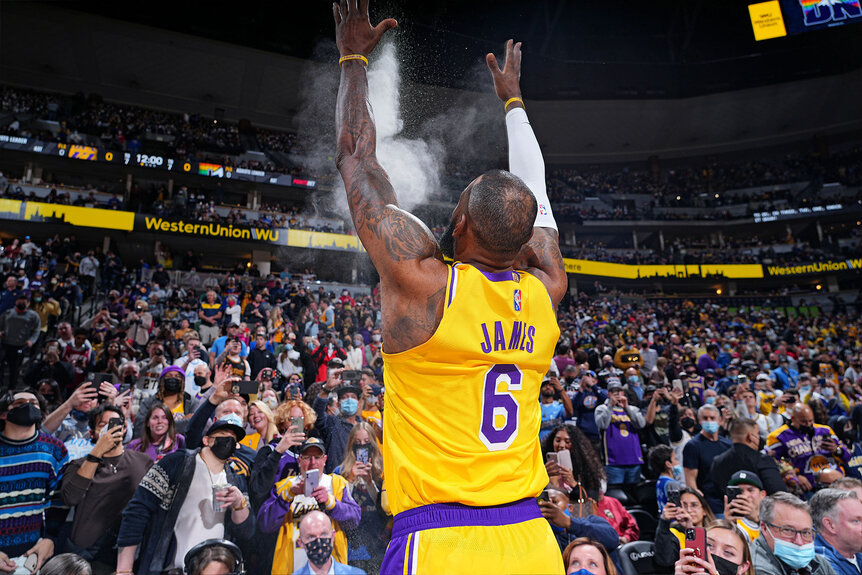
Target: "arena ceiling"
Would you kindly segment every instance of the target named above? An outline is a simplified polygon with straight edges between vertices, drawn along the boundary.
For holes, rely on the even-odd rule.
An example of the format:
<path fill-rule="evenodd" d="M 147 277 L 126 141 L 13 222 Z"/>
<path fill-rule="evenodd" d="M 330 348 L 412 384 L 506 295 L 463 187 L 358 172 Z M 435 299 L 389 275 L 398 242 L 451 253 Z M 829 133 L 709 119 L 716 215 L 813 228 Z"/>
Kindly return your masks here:
<path fill-rule="evenodd" d="M 862 68 L 862 25 L 853 25 L 755 43 L 748 14 L 748 2 L 737 0 L 608 0 L 601 2 L 554 0 L 476 0 L 408 2 L 373 2 L 371 18 L 398 17 L 401 46 L 411 46 L 407 71 L 412 81 L 467 89 L 485 52 L 498 49 L 509 36 L 523 41 L 529 71 L 523 78 L 524 92 L 541 99 L 641 99 L 684 98 L 845 73 Z M 126 3 L 97 0 L 62 4 L 76 10 L 301 58 L 324 59 L 331 57 L 333 29 L 330 3 L 326 0 L 291 2 L 174 2 Z"/>

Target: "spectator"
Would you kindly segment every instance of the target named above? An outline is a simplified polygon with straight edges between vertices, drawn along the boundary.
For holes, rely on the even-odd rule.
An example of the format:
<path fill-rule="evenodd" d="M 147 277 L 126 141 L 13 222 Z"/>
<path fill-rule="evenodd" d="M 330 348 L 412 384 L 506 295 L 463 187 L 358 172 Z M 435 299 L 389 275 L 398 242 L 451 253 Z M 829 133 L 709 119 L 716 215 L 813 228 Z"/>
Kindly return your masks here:
<path fill-rule="evenodd" d="M 659 445 L 650 449 L 648 456 L 649 465 L 653 470 L 659 474 L 656 486 L 658 509 L 659 514 L 662 513 L 664 506 L 667 502 L 667 484 L 672 481 L 680 482 L 683 475 L 683 469 L 676 457 L 674 450 L 668 446 L 664 445 Z"/>
<path fill-rule="evenodd" d="M 753 566 L 757 575 L 785 575 L 793 573 L 809 573 L 813 575 L 834 575 L 834 571 L 825 557 L 816 554 L 813 542 L 815 535 L 812 519 L 807 504 L 791 494 L 782 492 L 767 497 L 761 502 L 760 515 L 762 528 L 760 535 L 752 544 Z"/>
<path fill-rule="evenodd" d="M 138 300 L 135 304 L 135 309 L 127 315 L 126 320 L 129 325 L 127 336 L 128 340 L 132 341 L 137 348 L 141 350 L 145 349 L 151 333 L 153 329 L 154 321 L 153 315 L 149 311 L 149 304 L 144 300 Z"/>
<path fill-rule="evenodd" d="M 24 383 L 30 387 L 36 387 L 37 382 L 47 379 L 56 382 L 59 387 L 63 389 L 71 388 L 73 380 L 72 377 L 73 368 L 71 364 L 61 361 L 60 354 L 60 347 L 56 340 L 49 340 L 44 347 L 41 360 L 32 362 L 25 372 L 23 379 Z"/>
<path fill-rule="evenodd" d="M 5 393 L 0 400 L 0 420 L 3 426 L 0 435 L 0 466 L 4 470 L 0 480 L 0 566 L 7 571 L 11 570 L 10 559 L 21 556 L 36 554 L 36 570 L 54 554 L 58 526 L 62 523 L 66 510 L 59 510 L 55 492 L 59 489 L 68 456 L 62 442 L 39 430 L 43 417 L 44 400 L 35 393 L 27 390 L 13 390 Z M 22 506 L 29 508 L 33 513 L 20 513 Z"/>
<path fill-rule="evenodd" d="M 203 441 L 204 447 L 199 451 L 180 450 L 165 457 L 147 472 L 124 511 L 117 542 L 118 550 L 117 571 L 151 573 L 182 566 L 186 553 L 199 542 L 208 539 L 227 539 L 244 545 L 254 536 L 254 519 L 250 513 L 245 492 L 245 481 L 231 470 L 227 463 L 245 433 L 240 418 L 229 414 L 212 425 Z M 134 570 L 136 552 L 140 546 L 138 567 Z M 227 486 L 216 491 L 215 486 Z"/>
<path fill-rule="evenodd" d="M 722 498 L 716 490 L 710 471 L 714 458 L 733 447 L 729 439 L 719 436 L 719 428 L 720 412 L 716 407 L 708 404 L 702 406 L 698 411 L 698 421 L 701 426 L 701 432 L 690 440 L 683 450 L 683 463 L 686 486 L 697 490 L 704 495 L 713 512 L 722 512 L 723 508 Z"/>
<path fill-rule="evenodd" d="M 855 492 L 828 488 L 818 491 L 809 502 L 811 517 L 817 534 L 814 541 L 815 553 L 824 557 L 830 564 L 837 575 L 858 575 L 862 566 L 862 504 Z"/>
<path fill-rule="evenodd" d="M 688 487 L 683 487 L 681 491 L 679 507 L 671 502 L 667 502 L 659 519 L 656 531 L 654 562 L 661 567 L 669 567 L 679 558 L 680 552 L 685 546 L 685 529 L 693 527 L 706 527 L 712 524 L 716 518 L 704 497 L 696 491 Z"/>
<path fill-rule="evenodd" d="M 39 575 L 92 575 L 93 571 L 90 565 L 86 560 L 75 554 L 71 553 L 65 553 L 56 555 L 46 562 L 39 571 Z"/>
<path fill-rule="evenodd" d="M 270 444 L 278 435 L 274 414 L 266 404 L 261 401 L 252 401 L 248 407 L 248 425 L 255 431 L 247 434 L 241 443 L 249 447 L 257 452 L 262 446 Z"/>
<path fill-rule="evenodd" d="M 562 424 L 550 432 L 542 443 L 542 452 L 546 459 L 546 470 L 550 478 L 550 485 L 568 495 L 579 486 L 582 486 L 593 499 L 598 499 L 602 484 L 605 480 L 605 472 L 598 455 L 579 430 L 570 424 Z M 550 459 L 547 455 L 561 451 L 568 451 L 572 462 L 572 469 L 561 466 L 556 459 Z"/>
<path fill-rule="evenodd" d="M 385 530 L 390 514 L 385 494 L 383 461 L 381 452 L 376 443 L 374 430 L 369 423 L 360 420 L 351 430 L 345 452 L 345 459 L 333 472 L 345 478 L 349 484 L 352 496 L 361 509 L 360 523 L 354 528 L 346 530 L 348 545 L 348 559 L 352 564 L 363 568 L 372 573 L 379 573 L 386 547 L 387 539 Z"/>
<path fill-rule="evenodd" d="M 605 495 L 604 490 L 600 490 L 598 500 L 594 510 L 595 514 L 606 519 L 619 536 L 619 545 L 623 545 L 632 541 L 637 541 L 640 537 L 640 529 L 635 519 L 625 508 L 620 501 L 615 498 Z"/>
<path fill-rule="evenodd" d="M 314 575 L 331 573 L 335 575 L 366 575 L 365 571 L 336 561 L 332 558 L 334 534 L 332 520 L 323 512 L 314 510 L 305 515 L 299 523 L 299 533 L 297 544 L 305 553 L 308 560 L 305 565 L 294 571 L 294 575 Z"/>
<path fill-rule="evenodd" d="M 567 575 L 580 573 L 584 571 L 593 575 L 617 575 L 617 570 L 606 549 L 601 543 L 588 537 L 580 537 L 570 542 L 563 552 L 563 560 Z"/>
<path fill-rule="evenodd" d="M 752 472 L 762 481 L 762 486 L 769 496 L 785 488 L 775 460 L 759 451 L 760 439 L 756 423 L 750 419 L 740 419 L 733 420 L 730 426 L 729 437 L 733 443 L 730 449 L 716 456 L 712 464 L 710 473 L 717 493 L 724 494 L 727 486 L 732 475 L 739 471 L 747 470 Z"/>
<path fill-rule="evenodd" d="M 734 521 L 749 543 L 755 540 L 759 535 L 760 529 L 759 510 L 761 501 L 767 496 L 760 479 L 755 473 L 748 471 L 738 471 L 729 479 L 728 487 L 738 487 L 740 492 L 732 500 L 727 493 L 724 497 L 725 502 L 724 509 L 724 517 L 730 521 Z"/>
<path fill-rule="evenodd" d="M 202 542 L 191 549 L 186 556 L 185 563 L 190 566 L 184 573 L 191 575 L 207 575 L 211 574 L 226 575 L 243 575 L 247 573 L 240 548 L 231 542 L 221 539 L 210 539 Z"/>
<path fill-rule="evenodd" d="M 696 558 L 694 549 L 681 549 L 680 558 L 675 565 L 675 575 L 680 575 L 699 572 L 698 567 L 706 568 L 706 573 L 716 573 L 720 575 L 755 575 L 749 546 L 739 529 L 729 522 L 724 520 L 716 520 L 708 527 L 706 535 L 707 549 L 709 553 L 707 558 Z"/>
<path fill-rule="evenodd" d="M 144 426 L 142 435 L 138 438 L 132 440 L 127 446 L 127 450 L 145 453 L 153 462 L 157 462 L 167 455 L 185 447 L 185 437 L 181 434 L 177 433 L 173 415 L 168 407 L 159 402 L 152 402 L 146 412 L 139 412 L 139 417 L 144 418 Z"/>
<path fill-rule="evenodd" d="M 235 338 L 239 335 L 239 322 L 232 322 L 227 325 L 226 334 L 215 339 L 210 347 L 209 356 L 209 361 L 211 369 L 214 367 L 216 359 L 224 352 L 228 339 Z M 240 357 L 247 357 L 249 353 L 249 349 L 245 342 L 241 341 L 241 348 Z"/>
<path fill-rule="evenodd" d="M 706 345 L 706 351 L 698 357 L 696 368 L 698 373 L 705 375 L 707 369 L 715 370 L 720 368 L 720 367 L 716 360 L 717 360 L 719 353 L 719 349 L 717 345 L 712 343 Z"/>
<path fill-rule="evenodd" d="M 255 336 L 255 345 L 248 353 L 247 361 L 250 367 L 250 379 L 256 379 L 260 371 L 266 368 L 275 369 L 279 366 L 276 358 L 267 341 L 266 333 L 259 330 Z"/>
<path fill-rule="evenodd" d="M 318 438 L 309 438 L 298 448 L 300 475 L 286 478 L 278 482 L 272 487 L 270 495 L 258 511 L 258 519 L 261 531 L 265 533 L 279 532 L 279 536 L 273 561 L 272 573 L 286 573 L 300 568 L 305 564 L 307 555 L 304 549 L 298 548 L 295 542 L 299 536 L 299 523 L 306 514 L 315 510 L 322 510 L 331 517 L 334 523 L 333 548 L 333 558 L 339 562 L 347 563 L 347 542 L 345 531 L 358 525 L 361 512 L 359 505 L 353 500 L 346 480 L 338 475 L 331 475 L 324 472 L 327 456 L 325 445 Z M 310 495 L 305 495 L 306 473 L 310 470 L 317 470 L 319 474 L 319 484 Z"/>
<path fill-rule="evenodd" d="M 609 384 L 608 393 L 609 397 L 606 403 L 597 407 L 595 416 L 598 428 L 603 435 L 607 479 L 609 484 L 631 484 L 639 481 L 641 474 L 640 468 L 643 461 L 640 441 L 636 431 L 644 427 L 645 421 L 643 416 L 637 408 L 628 404 L 628 400 L 621 384 L 618 382 Z"/>
<path fill-rule="evenodd" d="M 349 433 L 358 420 L 358 399 L 361 394 L 361 388 L 348 384 L 339 385 L 341 381 L 341 373 L 340 368 L 334 368 L 331 372 L 329 379 L 321 388 L 320 392 L 314 400 L 313 407 L 317 415 L 316 428 L 323 439 L 328 454 L 340 461 L 344 459 Z M 338 400 L 337 403 L 338 415 L 329 415 L 326 410 L 329 393 L 336 390 Z M 327 459 L 326 470 L 328 474 L 338 465 L 331 462 Z"/>
<path fill-rule="evenodd" d="M 199 329 L 202 343 L 207 346 L 219 336 L 219 326 L 224 313 L 224 308 L 223 304 L 217 297 L 216 293 L 212 290 L 208 290 L 204 300 L 200 304 L 198 314 L 200 321 L 200 327 Z"/>
<path fill-rule="evenodd" d="M 324 381 L 327 376 L 327 369 L 334 366 L 329 364 L 334 362 L 338 364 L 338 367 L 342 367 L 346 354 L 344 350 L 339 345 L 334 335 L 330 332 L 324 336 L 324 341 L 313 350 L 311 355 L 317 365 L 317 379 L 314 381 Z"/>
<path fill-rule="evenodd" d="M 586 370 L 581 373 L 579 388 L 572 401 L 573 414 L 577 422 L 577 426 L 589 440 L 598 453 L 600 450 L 600 435 L 595 418 L 596 408 L 607 401 L 607 393 L 597 386 L 597 377 L 595 372 L 591 370 Z"/>
<path fill-rule="evenodd" d="M 553 429 L 559 426 L 565 420 L 572 416 L 572 405 L 567 393 L 564 391 L 560 382 L 556 375 L 549 373 L 542 382 L 540 390 L 540 402 L 542 421 L 538 440 L 543 441 Z M 556 399 L 558 396 L 560 400 Z"/>
<path fill-rule="evenodd" d="M 29 351 L 36 343 L 40 335 L 41 322 L 39 316 L 35 311 L 28 309 L 29 299 L 25 293 L 20 293 L 16 296 L 14 309 L 8 309 L 0 317 L 0 340 L 3 346 L 4 360 L 0 365 L 1 372 L 4 364 L 8 367 L 9 373 L 6 383 L 6 388 L 12 388 L 16 386 L 24 354 L 29 355 Z"/>
<path fill-rule="evenodd" d="M 168 366 L 161 371 L 159 378 L 159 386 L 155 395 L 140 401 L 139 413 L 148 413 L 151 405 L 155 403 L 161 403 L 167 407 L 172 414 L 178 432 L 184 433 L 192 416 L 198 408 L 199 402 L 183 389 L 185 374 L 182 369 L 176 366 Z M 146 419 L 138 418 L 135 423 L 133 436 L 137 438 L 142 436 Z"/>
<path fill-rule="evenodd" d="M 153 462 L 146 454 L 123 449 L 126 423 L 122 411 L 114 406 L 103 405 L 89 413 L 89 422 L 91 435 L 94 445 L 86 457 L 72 461 L 65 471 L 62 486 L 63 501 L 76 509 L 69 540 L 70 547 L 85 559 L 99 564 L 109 570 L 115 565 L 116 556 L 114 550 L 122 512 L 143 477 Z M 124 421 L 121 425 L 109 426 L 111 420 Z"/>
<path fill-rule="evenodd" d="M 850 453 L 828 426 L 815 423 L 812 409 L 808 405 L 797 403 L 791 409 L 791 420 L 789 425 L 783 426 L 769 435 L 766 442 L 766 452 L 777 460 L 788 459 L 795 472 L 794 476 L 787 480 L 797 485 L 804 492 L 810 491 L 818 484 L 814 472 L 826 469 L 841 469 L 849 462 Z M 816 457 L 816 465 L 812 469 L 811 460 Z"/>

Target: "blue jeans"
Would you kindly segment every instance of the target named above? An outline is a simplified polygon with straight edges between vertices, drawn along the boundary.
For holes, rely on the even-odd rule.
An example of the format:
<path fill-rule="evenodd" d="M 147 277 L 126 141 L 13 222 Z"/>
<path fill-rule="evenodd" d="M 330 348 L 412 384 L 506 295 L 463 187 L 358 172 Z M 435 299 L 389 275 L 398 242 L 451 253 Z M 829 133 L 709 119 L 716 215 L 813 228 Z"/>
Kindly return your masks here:
<path fill-rule="evenodd" d="M 640 465 L 631 465 L 629 466 L 606 466 L 607 480 L 607 484 L 634 484 L 640 482 Z"/>

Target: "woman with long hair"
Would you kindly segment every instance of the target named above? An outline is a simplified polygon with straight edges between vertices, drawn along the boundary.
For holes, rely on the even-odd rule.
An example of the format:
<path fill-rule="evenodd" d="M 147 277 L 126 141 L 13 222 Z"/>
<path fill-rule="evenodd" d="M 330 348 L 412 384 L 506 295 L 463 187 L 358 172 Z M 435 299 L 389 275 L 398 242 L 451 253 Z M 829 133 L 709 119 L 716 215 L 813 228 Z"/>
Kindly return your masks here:
<path fill-rule="evenodd" d="M 680 506 L 669 501 L 665 506 L 658 522 L 655 541 L 656 550 L 654 560 L 657 565 L 663 567 L 672 567 L 679 557 L 679 550 L 685 548 L 685 529 L 695 527 L 706 527 L 715 522 L 716 518 L 705 499 L 699 492 L 684 486 L 680 491 Z"/>
<path fill-rule="evenodd" d="M 188 393 L 184 391 L 185 379 L 185 373 L 180 367 L 171 365 L 164 368 L 160 374 L 158 388 L 155 395 L 141 401 L 138 413 L 147 414 L 152 403 L 163 403 L 172 414 L 178 433 L 184 433 L 192 416 L 195 412 L 199 402 Z M 141 437 L 144 430 L 145 418 L 137 417 L 134 426 L 134 437 Z"/>
<path fill-rule="evenodd" d="M 568 494 L 581 485 L 594 500 L 598 500 L 602 482 L 605 478 L 604 466 L 586 436 L 575 426 L 568 424 L 563 424 L 556 427 L 545 439 L 542 444 L 542 451 L 552 486 Z M 554 461 L 548 459 L 548 454 L 560 451 L 569 451 L 572 463 L 572 470 L 562 467 Z"/>
<path fill-rule="evenodd" d="M 278 431 L 273 413 L 267 404 L 260 400 L 255 400 L 248 405 L 248 423 L 256 432 L 248 434 L 239 442 L 257 451 L 263 446 L 269 444 L 278 436 Z"/>
<path fill-rule="evenodd" d="M 567 575 L 584 570 L 594 575 L 617 575 L 617 570 L 608 552 L 602 544 L 592 539 L 585 537 L 581 537 L 568 544 L 563 553 L 563 560 Z"/>
<path fill-rule="evenodd" d="M 675 562 L 675 575 L 687 575 L 692 572 L 691 568 L 701 568 L 708 573 L 716 573 L 720 575 L 755 575 L 750 549 L 743 533 L 733 524 L 723 519 L 714 521 L 707 529 L 706 536 L 707 547 L 709 554 L 708 558 L 701 558 L 695 557 L 694 550 L 683 548 L 680 552 L 679 560 Z"/>
<path fill-rule="evenodd" d="M 156 463 L 166 455 L 185 447 L 185 439 L 183 435 L 177 433 L 173 416 L 170 410 L 161 402 L 152 403 L 145 415 L 145 427 L 141 437 L 133 440 L 128 444 L 127 449 L 146 453 Z"/>
<path fill-rule="evenodd" d="M 386 544 L 384 533 L 388 519 L 389 510 L 385 495 L 383 464 L 382 455 L 375 439 L 375 432 L 371 425 L 364 421 L 359 421 L 352 428 L 347 441 L 344 460 L 333 472 L 347 479 L 353 498 L 362 508 L 360 523 L 353 529 L 346 531 L 348 542 L 348 560 L 352 563 L 372 573 L 378 572 L 385 552 Z"/>

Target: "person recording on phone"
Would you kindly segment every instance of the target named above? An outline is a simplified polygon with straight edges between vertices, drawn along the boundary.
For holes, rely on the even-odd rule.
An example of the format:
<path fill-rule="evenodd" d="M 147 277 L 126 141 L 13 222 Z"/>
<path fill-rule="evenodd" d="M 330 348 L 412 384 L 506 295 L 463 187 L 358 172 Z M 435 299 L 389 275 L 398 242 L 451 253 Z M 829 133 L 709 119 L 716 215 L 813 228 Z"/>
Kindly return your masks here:
<path fill-rule="evenodd" d="M 698 527 L 703 528 L 713 523 L 716 518 L 705 498 L 698 492 L 686 486 L 675 490 L 676 484 L 668 484 L 666 487 L 668 498 L 658 522 L 655 537 L 655 551 L 654 560 L 655 564 L 661 567 L 671 567 L 680 555 L 679 551 L 685 547 L 685 533 L 686 529 Z"/>
<path fill-rule="evenodd" d="M 154 462 L 146 453 L 124 449 L 122 442 L 127 424 L 121 410 L 111 405 L 102 405 L 89 413 L 89 426 L 93 447 L 85 457 L 72 461 L 66 469 L 61 486 L 62 499 L 68 506 L 76 506 L 68 547 L 89 561 L 98 563 L 110 570 L 114 568 L 116 556 L 114 548 L 123 510 L 131 498 L 137 486 Z"/>
<path fill-rule="evenodd" d="M 386 540 L 383 533 L 389 518 L 388 499 L 385 495 L 383 462 L 382 455 L 375 439 L 375 431 L 371 424 L 364 421 L 358 421 L 349 434 L 344 460 L 333 472 L 347 479 L 353 498 L 361 508 L 361 520 L 356 528 L 347 530 L 348 548 L 348 558 L 350 562 L 372 573 L 378 572 L 386 549 Z"/>
<path fill-rule="evenodd" d="M 632 484 L 640 481 L 643 458 L 641 444 L 637 431 L 645 426 L 645 420 L 639 409 L 630 405 L 623 386 L 617 381 L 609 384 L 607 402 L 597 407 L 595 415 L 597 425 L 602 435 L 605 448 L 605 461 L 608 484 Z"/>
<path fill-rule="evenodd" d="M 735 473 L 730 479 L 726 488 L 724 513 L 724 517 L 730 521 L 734 521 L 749 543 L 755 540 L 760 535 L 760 519 L 759 514 L 760 504 L 766 496 L 766 492 L 763 488 L 760 478 L 753 472 L 743 470 Z"/>
<path fill-rule="evenodd" d="M 703 540 L 703 549 L 698 545 L 687 546 L 680 551 L 679 558 L 674 565 L 674 575 L 755 575 L 751 554 L 748 543 L 739 529 L 729 522 L 724 520 L 716 520 L 706 529 Z"/>
<path fill-rule="evenodd" d="M 244 478 L 234 473 L 228 463 L 245 433 L 240 417 L 230 413 L 213 423 L 203 440 L 203 447 L 199 450 L 182 450 L 169 454 L 148 470 L 123 513 L 117 543 L 117 573 L 158 573 L 166 569 L 183 568 L 186 553 L 200 542 L 209 539 L 227 539 L 246 549 L 255 532 L 255 520 L 249 509 Z M 136 570 L 136 552 L 140 546 Z"/>
<path fill-rule="evenodd" d="M 343 371 L 338 362 L 328 369 L 329 375 L 318 396 L 314 398 L 313 407 L 317 415 L 316 428 L 325 443 L 328 453 L 332 458 L 327 464 L 327 472 L 331 472 L 339 462 L 344 459 L 349 435 L 354 425 L 360 420 L 358 415 L 359 399 L 363 391 L 357 386 L 350 383 L 342 383 L 341 375 Z M 327 414 L 327 404 L 330 394 L 334 391 L 337 395 L 337 415 Z"/>
<path fill-rule="evenodd" d="M 260 509 L 257 516 L 260 531 L 267 533 L 279 532 L 272 565 L 272 573 L 291 573 L 304 565 L 307 559 L 306 551 L 296 545 L 299 534 L 299 523 L 307 513 L 316 510 L 324 511 L 333 521 L 335 531 L 333 539 L 333 558 L 340 563 L 348 563 L 348 546 L 345 531 L 357 527 L 361 518 L 361 508 L 352 497 L 348 483 L 343 476 L 324 473 L 327 457 L 326 447 L 319 438 L 311 437 L 298 448 L 299 460 L 299 475 L 285 478 L 274 484 L 269 496 Z"/>

